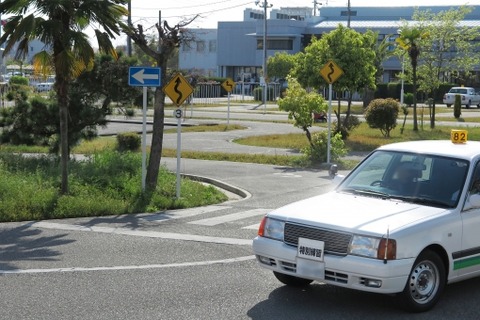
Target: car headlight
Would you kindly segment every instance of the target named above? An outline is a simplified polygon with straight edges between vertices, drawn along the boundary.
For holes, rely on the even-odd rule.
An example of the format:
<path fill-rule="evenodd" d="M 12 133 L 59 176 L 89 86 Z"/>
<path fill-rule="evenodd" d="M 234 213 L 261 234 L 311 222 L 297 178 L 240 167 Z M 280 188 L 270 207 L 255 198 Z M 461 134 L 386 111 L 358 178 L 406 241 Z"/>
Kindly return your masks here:
<path fill-rule="evenodd" d="M 372 258 L 388 260 L 392 260 L 396 258 L 396 242 L 394 239 L 370 237 L 358 235 L 354 235 L 350 244 L 349 249 L 349 254 Z"/>
<path fill-rule="evenodd" d="M 264 237 L 270 238 L 276 240 L 283 241 L 284 237 L 284 230 L 285 222 L 280 220 L 270 218 L 266 216 L 262 219 L 258 232 L 258 235 Z"/>

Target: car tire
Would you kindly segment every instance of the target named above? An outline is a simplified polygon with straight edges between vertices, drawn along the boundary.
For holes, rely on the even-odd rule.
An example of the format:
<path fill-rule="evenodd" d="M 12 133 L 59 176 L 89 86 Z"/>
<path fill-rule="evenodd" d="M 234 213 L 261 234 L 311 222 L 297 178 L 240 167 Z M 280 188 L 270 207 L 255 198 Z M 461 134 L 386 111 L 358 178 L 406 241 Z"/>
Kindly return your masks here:
<path fill-rule="evenodd" d="M 450 104 L 446 104 L 447 108 L 449 108 L 453 105 Z"/>
<path fill-rule="evenodd" d="M 288 286 L 297 287 L 304 287 L 310 285 L 313 281 L 313 280 L 301 278 L 273 271 L 274 275 L 281 283 L 282 283 Z"/>
<path fill-rule="evenodd" d="M 401 294 L 400 298 L 400 302 L 403 308 L 411 312 L 424 312 L 430 310 L 438 301 L 445 288 L 446 282 L 446 271 L 444 263 L 437 253 L 427 250 L 420 254 L 416 260 L 408 277 L 404 290 Z"/>

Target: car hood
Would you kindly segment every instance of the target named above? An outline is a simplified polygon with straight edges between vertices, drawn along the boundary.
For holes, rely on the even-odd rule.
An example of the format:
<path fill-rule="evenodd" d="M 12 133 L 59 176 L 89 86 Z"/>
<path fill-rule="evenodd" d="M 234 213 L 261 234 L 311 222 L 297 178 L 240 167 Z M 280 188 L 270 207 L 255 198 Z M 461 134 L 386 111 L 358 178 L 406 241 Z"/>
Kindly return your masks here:
<path fill-rule="evenodd" d="M 387 229 L 392 232 L 410 224 L 425 220 L 450 211 L 445 209 L 409 203 L 396 200 L 370 197 L 346 194 L 333 191 L 325 194 L 293 203 L 275 210 L 269 214 L 269 216 L 297 223 L 352 232 L 358 232 L 381 235 L 385 234 Z"/>

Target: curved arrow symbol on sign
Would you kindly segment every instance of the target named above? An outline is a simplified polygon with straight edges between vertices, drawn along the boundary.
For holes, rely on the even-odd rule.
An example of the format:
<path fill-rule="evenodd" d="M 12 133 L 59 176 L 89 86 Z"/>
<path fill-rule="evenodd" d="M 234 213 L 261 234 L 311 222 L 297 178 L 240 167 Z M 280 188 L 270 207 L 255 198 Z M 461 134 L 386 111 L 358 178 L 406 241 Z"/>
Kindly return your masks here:
<path fill-rule="evenodd" d="M 132 75 L 133 78 L 142 84 L 146 82 L 143 80 L 157 80 L 159 79 L 159 75 L 157 74 L 146 74 L 144 73 L 145 69 L 141 69 L 141 70 Z"/>
<path fill-rule="evenodd" d="M 174 90 L 179 95 L 176 101 L 177 105 L 178 103 L 179 105 L 182 100 L 182 96 L 183 98 L 182 92 L 178 89 L 181 83 L 181 79 L 179 78 L 178 77 L 175 81 L 175 85 Z"/>
<path fill-rule="evenodd" d="M 330 77 L 335 73 L 334 64 L 332 63 L 329 64 L 330 72 L 330 74 L 329 72 L 327 76 L 328 78 L 330 83 L 334 82 L 332 81 L 334 80 Z"/>

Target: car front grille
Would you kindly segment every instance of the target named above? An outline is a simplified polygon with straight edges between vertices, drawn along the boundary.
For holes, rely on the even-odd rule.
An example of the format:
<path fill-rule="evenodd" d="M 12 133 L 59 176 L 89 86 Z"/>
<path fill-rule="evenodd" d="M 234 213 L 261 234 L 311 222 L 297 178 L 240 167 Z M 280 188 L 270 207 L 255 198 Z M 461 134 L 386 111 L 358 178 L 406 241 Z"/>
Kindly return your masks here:
<path fill-rule="evenodd" d="M 286 223 L 284 231 L 284 243 L 294 246 L 298 246 L 298 238 L 304 238 L 322 241 L 326 244 L 324 248 L 326 254 L 327 253 L 341 255 L 347 255 L 348 251 L 348 247 L 352 238 L 352 234 L 339 232 L 331 230 L 312 227 L 298 224 Z"/>

